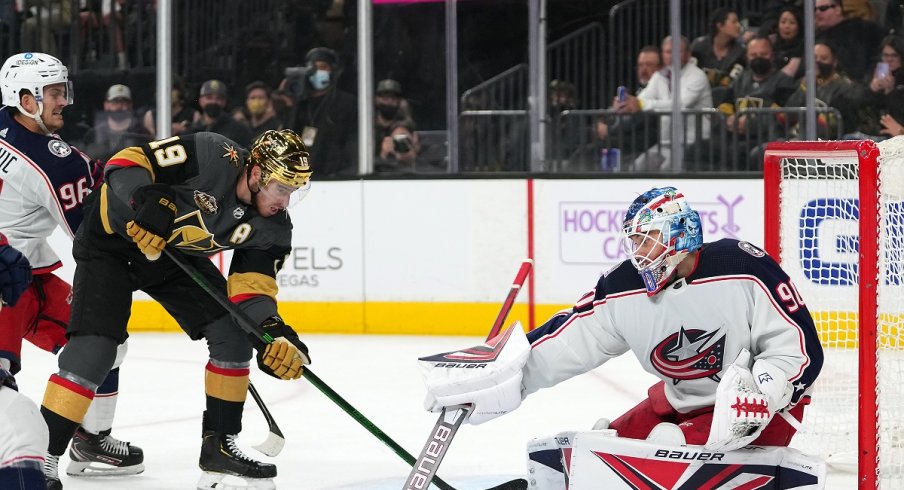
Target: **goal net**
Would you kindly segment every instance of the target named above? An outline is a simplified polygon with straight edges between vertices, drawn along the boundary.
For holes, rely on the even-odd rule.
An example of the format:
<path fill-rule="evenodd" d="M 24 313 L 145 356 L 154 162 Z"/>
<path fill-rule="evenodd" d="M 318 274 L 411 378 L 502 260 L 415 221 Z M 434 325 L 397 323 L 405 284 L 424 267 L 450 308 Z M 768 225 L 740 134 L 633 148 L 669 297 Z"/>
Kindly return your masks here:
<path fill-rule="evenodd" d="M 769 144 L 764 161 L 766 249 L 793 279 L 813 317 L 825 352 L 825 363 L 814 388 L 812 403 L 805 411 L 804 432 L 795 436 L 791 446 L 825 457 L 830 465 L 856 470 L 863 488 L 904 488 L 904 136 L 876 144 L 871 141 L 786 142 Z"/>

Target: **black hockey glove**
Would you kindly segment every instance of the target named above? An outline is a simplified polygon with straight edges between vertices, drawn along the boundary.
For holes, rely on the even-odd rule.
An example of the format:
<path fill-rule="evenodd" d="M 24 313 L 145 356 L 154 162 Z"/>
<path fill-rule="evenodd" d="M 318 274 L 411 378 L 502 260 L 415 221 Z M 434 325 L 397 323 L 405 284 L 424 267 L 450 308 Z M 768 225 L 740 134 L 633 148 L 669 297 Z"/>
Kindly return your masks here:
<path fill-rule="evenodd" d="M 26 257 L 16 249 L 6 244 L 0 246 L 0 300 L 7 305 L 14 306 L 23 292 L 28 288 L 32 281 L 32 269 Z"/>
<path fill-rule="evenodd" d="M 266 344 L 255 336 L 250 336 L 253 344 L 257 350 L 257 361 L 260 369 L 267 374 L 283 380 L 297 379 L 302 375 L 303 366 L 311 363 L 307 348 L 292 328 L 284 323 L 277 315 L 264 320 L 260 326 L 263 331 L 273 337 L 274 341 L 270 344 Z"/>
<path fill-rule="evenodd" d="M 137 189 L 133 195 L 131 206 L 136 211 L 133 220 L 128 222 L 126 231 L 149 260 L 157 260 L 168 239 L 172 232 L 177 211 L 173 191 L 167 184 L 151 184 Z"/>

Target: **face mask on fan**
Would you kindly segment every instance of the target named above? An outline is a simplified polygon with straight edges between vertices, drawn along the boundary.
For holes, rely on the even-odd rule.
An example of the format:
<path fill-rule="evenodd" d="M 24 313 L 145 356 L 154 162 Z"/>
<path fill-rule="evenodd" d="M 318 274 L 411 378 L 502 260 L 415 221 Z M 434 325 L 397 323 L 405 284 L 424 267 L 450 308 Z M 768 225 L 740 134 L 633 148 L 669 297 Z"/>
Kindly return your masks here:
<path fill-rule="evenodd" d="M 309 80 L 312 86 L 316 90 L 322 90 L 329 86 L 330 80 L 330 72 L 326 70 L 317 70 L 309 76 Z"/>

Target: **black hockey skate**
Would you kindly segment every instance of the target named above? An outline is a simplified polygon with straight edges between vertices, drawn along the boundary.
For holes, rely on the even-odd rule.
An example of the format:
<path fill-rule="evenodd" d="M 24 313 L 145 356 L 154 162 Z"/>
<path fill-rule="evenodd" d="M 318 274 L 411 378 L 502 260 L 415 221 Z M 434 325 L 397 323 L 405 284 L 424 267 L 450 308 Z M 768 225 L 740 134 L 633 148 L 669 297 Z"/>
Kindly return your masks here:
<path fill-rule="evenodd" d="M 199 466 L 204 472 L 197 486 L 198 490 L 219 489 L 239 489 L 252 488 L 258 490 L 272 490 L 276 488 L 272 480 L 277 474 L 276 465 L 255 461 L 247 456 L 236 446 L 235 441 L 236 436 L 205 430 L 202 435 L 202 445 Z M 222 480 L 230 475 L 235 476 L 245 480 L 246 486 L 231 485 Z"/>
<path fill-rule="evenodd" d="M 46 490 L 62 490 L 63 487 L 58 475 L 58 470 L 59 456 L 46 455 L 43 470 L 45 478 Z"/>
<path fill-rule="evenodd" d="M 144 471 L 142 449 L 127 442 L 118 440 L 110 435 L 110 430 L 102 431 L 98 434 L 92 434 L 79 427 L 74 436 L 70 447 L 69 454 L 71 461 L 66 471 L 69 476 L 81 477 L 88 476 L 114 476 L 138 474 Z"/>

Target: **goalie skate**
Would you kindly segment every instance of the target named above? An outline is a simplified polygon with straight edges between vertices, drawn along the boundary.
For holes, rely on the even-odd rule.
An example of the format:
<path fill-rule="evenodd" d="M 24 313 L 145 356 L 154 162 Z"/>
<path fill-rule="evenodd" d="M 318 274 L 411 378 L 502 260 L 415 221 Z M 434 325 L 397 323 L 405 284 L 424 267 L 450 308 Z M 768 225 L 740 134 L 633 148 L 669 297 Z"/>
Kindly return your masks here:
<path fill-rule="evenodd" d="M 110 430 L 102 431 L 98 434 L 92 434 L 79 427 L 74 436 L 70 447 L 69 454 L 71 461 L 66 470 L 67 475 L 75 477 L 106 476 L 117 476 L 138 474 L 144 471 L 142 449 L 127 442 L 118 440 L 110 435 Z"/>
<path fill-rule="evenodd" d="M 199 466 L 204 471 L 197 485 L 197 490 L 243 490 L 247 489 L 264 490 L 275 490 L 275 485 L 272 480 L 277 474 L 275 465 L 256 461 L 245 455 L 236 445 L 235 440 L 236 436 L 209 431 L 204 431 Z"/>

